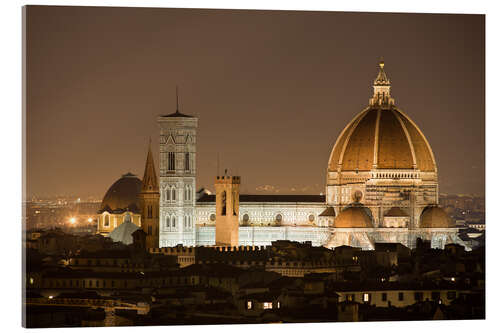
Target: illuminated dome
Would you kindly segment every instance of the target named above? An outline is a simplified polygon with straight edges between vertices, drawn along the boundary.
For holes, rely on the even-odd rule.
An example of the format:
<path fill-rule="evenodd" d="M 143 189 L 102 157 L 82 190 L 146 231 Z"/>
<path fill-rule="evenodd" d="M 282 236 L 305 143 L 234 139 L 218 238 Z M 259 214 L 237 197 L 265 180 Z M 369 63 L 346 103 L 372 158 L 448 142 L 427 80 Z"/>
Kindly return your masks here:
<path fill-rule="evenodd" d="M 348 207 L 341 211 L 337 218 L 335 220 L 335 228 L 373 228 L 373 225 L 370 216 L 367 214 L 366 209 L 361 206 L 351 206 L 353 207 Z"/>
<path fill-rule="evenodd" d="M 360 113 L 346 126 L 337 139 L 330 156 L 328 168 L 331 171 L 369 171 L 373 169 L 419 169 L 420 171 L 437 172 L 434 155 L 428 142 L 423 134 L 414 122 L 400 110 L 394 106 L 394 101 L 390 95 L 390 83 L 383 69 L 383 62 L 381 62 L 379 73 L 374 82 L 374 96 L 370 100 L 370 105 Z"/>
<path fill-rule="evenodd" d="M 384 214 L 384 216 L 389 217 L 408 217 L 409 215 L 405 211 L 398 207 L 392 207 L 388 212 Z"/>
<path fill-rule="evenodd" d="M 142 185 L 142 181 L 136 176 L 131 173 L 127 173 L 115 182 L 107 191 L 102 201 L 99 213 L 106 211 L 110 213 L 120 213 L 126 211 L 137 213 L 139 212 L 139 195 Z"/>
<path fill-rule="evenodd" d="M 454 228 L 456 227 L 454 223 L 451 219 L 442 208 L 435 206 L 429 206 L 424 209 L 421 215 L 420 220 L 420 228 Z"/>

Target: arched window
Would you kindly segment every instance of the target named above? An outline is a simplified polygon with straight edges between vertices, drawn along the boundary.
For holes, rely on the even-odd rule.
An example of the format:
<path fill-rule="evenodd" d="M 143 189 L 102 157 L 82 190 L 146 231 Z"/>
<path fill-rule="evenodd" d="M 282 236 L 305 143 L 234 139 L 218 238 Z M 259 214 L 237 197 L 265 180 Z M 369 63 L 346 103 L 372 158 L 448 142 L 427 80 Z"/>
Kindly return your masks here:
<path fill-rule="evenodd" d="M 176 199 L 176 190 L 174 186 L 172 189 L 172 201 L 175 201 Z"/>
<path fill-rule="evenodd" d="M 174 216 L 172 216 L 172 227 L 175 228 L 176 226 L 176 217 Z"/>
<path fill-rule="evenodd" d="M 152 207 L 150 204 L 148 207 L 148 218 L 152 218 L 153 217 L 152 215 L 152 210 L 153 212 Z"/>
<path fill-rule="evenodd" d="M 190 170 L 190 158 L 189 153 L 185 153 L 185 170 L 188 171 Z"/>
<path fill-rule="evenodd" d="M 168 152 L 168 171 L 175 171 L 175 153 L 173 152 Z"/>
<path fill-rule="evenodd" d="M 166 218 L 166 227 L 169 228 L 170 228 L 170 218 L 168 215 Z"/>
<path fill-rule="evenodd" d="M 169 186 L 168 188 L 167 186 L 166 193 L 166 200 L 169 201 L 170 201 L 170 196 L 171 198 L 170 191 L 171 191 Z"/>
<path fill-rule="evenodd" d="M 221 199 L 222 203 L 221 208 L 222 208 L 221 215 L 226 215 L 227 206 L 225 205 L 227 205 L 226 198 L 226 193 L 224 190 L 221 195 Z"/>

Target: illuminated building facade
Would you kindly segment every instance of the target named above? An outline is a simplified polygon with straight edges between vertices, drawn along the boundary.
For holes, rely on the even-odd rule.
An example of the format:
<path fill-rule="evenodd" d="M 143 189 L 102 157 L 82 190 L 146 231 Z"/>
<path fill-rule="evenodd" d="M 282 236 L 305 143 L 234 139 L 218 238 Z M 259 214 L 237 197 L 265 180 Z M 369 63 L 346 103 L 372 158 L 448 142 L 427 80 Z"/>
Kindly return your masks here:
<path fill-rule="evenodd" d="M 196 139 L 198 118 L 180 113 L 177 102 L 177 109 L 175 113 L 158 117 L 158 122 L 160 129 L 160 203 L 159 211 L 160 215 L 159 225 L 160 229 L 159 241 L 161 246 L 173 246 L 179 244 L 196 246 L 195 210 L 196 188 Z"/>
<path fill-rule="evenodd" d="M 375 242 L 397 242 L 414 249 L 417 237 L 430 241 L 433 247 L 443 248 L 446 243 L 461 243 L 454 223 L 438 205 L 439 196 L 437 167 L 432 149 L 422 132 L 413 121 L 396 106 L 390 90 L 391 85 L 381 61 L 378 74 L 373 85 L 374 92 L 368 106 L 351 121 L 339 135 L 331 152 L 327 168 L 326 195 L 238 195 L 239 208 L 236 214 L 238 225 L 238 245 L 269 245 L 276 240 L 311 241 L 314 246 L 336 247 L 344 244 L 373 250 Z M 165 247 L 180 244 L 187 246 L 216 245 L 217 196 L 205 192 L 196 197 L 196 137 L 198 118 L 180 113 L 177 106 L 177 112 L 157 118 L 160 128 L 159 232 L 158 247 Z"/>

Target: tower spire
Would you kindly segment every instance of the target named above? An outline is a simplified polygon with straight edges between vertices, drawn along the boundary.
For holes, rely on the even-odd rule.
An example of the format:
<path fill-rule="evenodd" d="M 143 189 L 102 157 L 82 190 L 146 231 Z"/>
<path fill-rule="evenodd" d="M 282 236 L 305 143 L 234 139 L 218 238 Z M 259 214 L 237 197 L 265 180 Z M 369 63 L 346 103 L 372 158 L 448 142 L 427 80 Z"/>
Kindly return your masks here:
<path fill-rule="evenodd" d="M 176 84 L 176 113 L 179 113 L 179 98 L 178 91 L 178 87 Z"/>
<path fill-rule="evenodd" d="M 394 99 L 390 95 L 391 83 L 386 74 L 384 69 L 385 65 L 383 58 L 381 57 L 379 64 L 379 71 L 377 76 L 374 81 L 373 86 L 374 91 L 373 96 L 369 101 L 370 106 L 374 106 L 389 107 L 394 105 Z"/>
<path fill-rule="evenodd" d="M 151 146 L 151 138 L 149 138 L 149 144 L 148 151 L 145 168 L 144 174 L 142 182 L 142 192 L 158 192 L 159 190 L 158 182 L 155 169 L 152 151 Z"/>

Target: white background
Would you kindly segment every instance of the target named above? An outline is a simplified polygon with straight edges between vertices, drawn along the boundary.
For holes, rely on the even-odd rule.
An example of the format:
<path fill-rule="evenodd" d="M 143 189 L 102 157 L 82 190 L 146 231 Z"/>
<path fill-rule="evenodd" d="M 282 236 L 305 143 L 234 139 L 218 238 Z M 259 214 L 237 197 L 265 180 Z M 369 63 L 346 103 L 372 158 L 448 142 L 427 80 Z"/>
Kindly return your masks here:
<path fill-rule="evenodd" d="M 219 0 L 191 1 L 105 1 L 38 1 L 28 2 L 13 0 L 2 0 L 1 5 L 1 66 L 0 72 L 1 122 L 1 147 L 4 152 L 0 163 L 5 186 L 0 192 L 1 240 L 1 299 L 0 325 L 5 333 L 21 329 L 21 222 L 22 180 L 22 85 L 22 43 L 22 5 L 36 5 L 122 6 L 137 7 L 219 8 L 246 9 L 317 10 L 340 11 L 403 12 L 438 13 L 465 13 L 486 14 L 486 165 L 487 249 L 487 290 L 486 321 L 399 322 L 266 325 L 181 326 L 161 327 L 95 328 L 91 331 L 100 330 L 110 331 L 127 330 L 138 332 L 142 330 L 157 331 L 174 330 L 178 332 L 193 332 L 197 330 L 224 332 L 264 330 L 268 332 L 285 332 L 351 330 L 377 332 L 420 332 L 424 330 L 453 332 L 498 331 L 500 324 L 500 306 L 498 258 L 500 254 L 498 235 L 499 227 L 499 179 L 495 177 L 500 166 L 500 129 L 499 114 L 500 74 L 499 67 L 500 13 L 498 1 L 419 0 L 415 1 L 357 1 L 281 0 L 225 1 Z M 58 333 L 68 329 L 57 329 Z"/>

